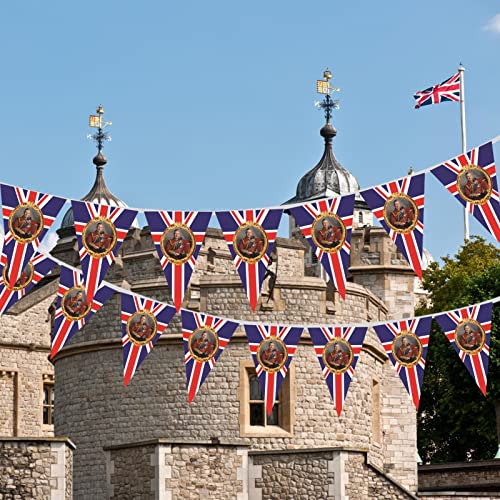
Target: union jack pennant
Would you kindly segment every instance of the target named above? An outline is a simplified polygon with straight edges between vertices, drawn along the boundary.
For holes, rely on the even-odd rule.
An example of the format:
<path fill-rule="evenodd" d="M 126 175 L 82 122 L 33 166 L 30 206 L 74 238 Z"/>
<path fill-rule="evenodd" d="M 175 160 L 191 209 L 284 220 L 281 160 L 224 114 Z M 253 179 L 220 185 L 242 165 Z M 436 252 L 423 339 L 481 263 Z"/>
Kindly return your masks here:
<path fill-rule="evenodd" d="M 434 175 L 463 206 L 500 242 L 500 208 L 492 141 L 449 160 L 431 170 Z"/>
<path fill-rule="evenodd" d="M 341 326 L 329 327 L 312 327 L 308 328 L 322 372 L 331 394 L 338 416 L 340 416 L 361 350 L 365 336 L 367 331 L 367 327 L 339 327 Z"/>
<path fill-rule="evenodd" d="M 484 396 L 486 396 L 486 392 L 489 356 L 490 337 L 492 313 L 493 304 L 490 302 L 485 304 L 462 308 L 451 312 L 441 314 L 434 317 L 471 375 L 474 379 Z"/>
<path fill-rule="evenodd" d="M 455 75 L 439 84 L 433 86 L 421 91 L 417 91 L 414 96 L 416 100 L 415 108 L 417 109 L 423 106 L 448 101 L 460 101 L 460 74 L 456 73 Z"/>
<path fill-rule="evenodd" d="M 90 304 L 110 265 L 114 262 L 117 253 L 127 233 L 137 214 L 137 211 L 123 208 L 72 200 L 75 229 L 78 243 L 80 260 L 86 289 L 87 299 Z"/>
<path fill-rule="evenodd" d="M 422 258 L 423 247 L 425 174 L 419 174 L 390 182 L 362 192 L 363 197 L 385 230 L 413 268 L 418 277 L 422 278 L 423 265 Z"/>
<path fill-rule="evenodd" d="M 49 230 L 66 200 L 62 198 L 17 187 L 0 184 L 3 209 L 4 229 L 5 236 L 3 250 L 10 267 L 9 283 L 12 288 L 20 278 L 23 271 Z"/>
<path fill-rule="evenodd" d="M 122 325 L 122 335 L 124 378 L 124 384 L 126 387 L 146 357 L 151 351 L 159 338 L 166 328 L 176 312 L 175 308 L 167 304 L 157 302 L 150 299 L 133 294 L 121 293 L 121 299 L 122 309 L 121 313 Z"/>
<path fill-rule="evenodd" d="M 413 402 L 414 406 L 418 410 L 428 345 L 430 328 L 432 321 L 432 317 L 425 317 L 393 322 L 389 322 L 381 325 L 373 326 L 387 354 L 400 377 Z"/>
<path fill-rule="evenodd" d="M 216 212 L 217 217 L 234 262 L 243 284 L 252 309 L 256 309 L 261 287 L 273 248 L 282 214 L 282 209 L 256 209 L 238 211 Z"/>
<path fill-rule="evenodd" d="M 155 246 L 160 260 L 161 266 L 168 283 L 177 312 L 180 310 L 184 296 L 189 285 L 190 279 L 196 265 L 196 260 L 204 238 L 212 213 L 208 212 L 158 211 L 160 212 L 145 212 Z"/>
<path fill-rule="evenodd" d="M 36 253 L 33 259 L 30 260 L 22 272 L 20 277 L 14 285 L 14 287 L 10 287 L 8 276 L 9 271 L 5 254 L 0 257 L 1 264 L 0 289 L 0 315 L 4 314 L 11 307 L 24 296 L 51 271 L 56 264 L 51 258 L 42 254 Z"/>
<path fill-rule="evenodd" d="M 61 350 L 74 335 L 77 332 L 83 328 L 86 323 L 102 306 L 113 295 L 114 290 L 105 285 L 100 286 L 94 296 L 92 301 L 89 300 L 84 285 L 83 274 L 78 270 L 63 266 L 61 266 L 53 331 L 51 342 L 51 360 Z"/>
<path fill-rule="evenodd" d="M 237 323 L 205 314 L 182 310 L 181 312 L 184 346 L 188 396 L 189 403 L 191 403 L 199 389 L 222 353 L 238 326 Z"/>
<path fill-rule="evenodd" d="M 258 324 L 260 325 L 244 325 L 250 349 L 255 366 L 257 375 L 264 397 L 266 409 L 268 416 L 272 413 L 273 408 L 278 396 L 282 383 L 286 376 L 294 355 L 303 330 L 299 327 L 268 325 Z"/>
<path fill-rule="evenodd" d="M 313 249 L 319 261 L 323 266 L 342 298 L 345 298 L 346 290 L 346 274 L 349 263 L 350 243 L 352 229 L 355 194 L 310 203 L 289 209 L 305 237 Z"/>

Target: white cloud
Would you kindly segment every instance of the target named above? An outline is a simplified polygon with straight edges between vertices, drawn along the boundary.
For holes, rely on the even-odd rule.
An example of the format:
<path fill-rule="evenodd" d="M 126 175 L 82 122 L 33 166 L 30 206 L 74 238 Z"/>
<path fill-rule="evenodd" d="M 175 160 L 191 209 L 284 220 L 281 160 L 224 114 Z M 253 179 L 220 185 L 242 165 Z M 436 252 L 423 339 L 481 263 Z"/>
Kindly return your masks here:
<path fill-rule="evenodd" d="M 498 34 L 500 34 L 500 13 L 491 18 L 483 27 L 483 30 L 492 32 Z"/>
<path fill-rule="evenodd" d="M 58 240 L 58 236 L 57 233 L 53 232 L 48 232 L 39 247 L 39 251 L 42 253 L 49 253 L 56 244 Z"/>

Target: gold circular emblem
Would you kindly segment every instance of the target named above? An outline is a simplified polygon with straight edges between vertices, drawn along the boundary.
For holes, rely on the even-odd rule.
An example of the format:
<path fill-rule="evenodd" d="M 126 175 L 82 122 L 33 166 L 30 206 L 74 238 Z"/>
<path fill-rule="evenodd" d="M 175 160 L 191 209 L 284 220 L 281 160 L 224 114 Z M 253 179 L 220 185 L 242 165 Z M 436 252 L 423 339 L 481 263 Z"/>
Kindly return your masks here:
<path fill-rule="evenodd" d="M 211 328 L 207 326 L 203 326 L 193 331 L 190 336 L 188 342 L 188 348 L 192 356 L 196 361 L 205 362 L 213 358 L 219 349 L 219 339 L 217 333 Z"/>
<path fill-rule="evenodd" d="M 461 197 L 470 203 L 477 205 L 482 205 L 487 203 L 492 193 L 492 181 L 490 176 L 484 169 L 477 165 L 470 164 L 463 167 L 457 177 L 456 185 Z"/>
<path fill-rule="evenodd" d="M 66 318 L 72 321 L 77 321 L 85 317 L 91 311 L 91 305 L 87 303 L 86 292 L 84 287 L 80 286 L 76 286 L 67 290 L 64 294 L 61 301 L 61 309 Z"/>
<path fill-rule="evenodd" d="M 326 367 L 332 372 L 337 374 L 341 374 L 348 370 L 352 363 L 354 356 L 352 348 L 349 342 L 344 339 L 335 337 L 325 345 L 323 352 L 323 361 Z"/>
<path fill-rule="evenodd" d="M 259 345 L 257 351 L 257 358 L 259 363 L 265 371 L 272 373 L 280 370 L 285 364 L 287 360 L 288 354 L 287 348 L 283 341 L 276 337 L 272 336 L 263 340 Z"/>
<path fill-rule="evenodd" d="M 314 219 L 311 229 L 311 235 L 314 242 L 321 250 L 330 254 L 336 254 L 342 247 L 346 238 L 346 228 L 342 219 L 332 212 L 323 212 Z"/>
<path fill-rule="evenodd" d="M 37 205 L 31 202 L 27 202 L 17 206 L 11 213 L 8 221 L 9 229 L 15 240 L 22 243 L 28 243 L 36 239 L 42 231 L 44 227 L 44 222 L 43 213 Z"/>
<path fill-rule="evenodd" d="M 412 331 L 403 330 L 400 334 L 395 337 L 392 343 L 392 353 L 397 362 L 401 365 L 407 367 L 415 366 L 420 360 L 423 352 L 423 348 L 420 339 Z"/>
<path fill-rule="evenodd" d="M 176 265 L 180 265 L 188 261 L 194 253 L 196 246 L 195 236 L 189 227 L 183 224 L 175 223 L 166 228 L 161 238 L 160 246 L 163 254 L 164 254 L 168 261 Z"/>
<path fill-rule="evenodd" d="M 17 291 L 21 290 L 25 288 L 32 282 L 34 274 L 34 268 L 32 263 L 29 261 L 25 268 L 22 272 L 20 278 L 16 282 L 12 288 L 9 284 L 8 277 L 8 265 L 6 264 L 3 269 L 2 276 L 5 287 L 10 290 Z"/>
<path fill-rule="evenodd" d="M 99 216 L 89 221 L 83 230 L 82 235 L 82 243 L 90 255 L 95 258 L 103 258 L 111 253 L 117 241 L 117 236 L 114 224 L 106 217 Z"/>
<path fill-rule="evenodd" d="M 263 257 L 267 250 L 268 246 L 268 238 L 266 232 L 259 224 L 252 222 L 246 222 L 238 228 L 233 237 L 233 247 L 238 256 L 244 261 L 248 263 L 254 263 L 259 261 Z"/>
<path fill-rule="evenodd" d="M 485 343 L 486 335 L 482 326 L 478 321 L 468 318 L 459 323 L 456 328 L 454 334 L 455 342 L 458 348 L 467 354 L 472 355 L 479 353 L 482 349 Z"/>
<path fill-rule="evenodd" d="M 153 314 L 148 309 L 143 309 L 131 315 L 126 324 L 126 332 L 131 342 L 137 345 L 145 345 L 153 339 L 157 332 L 157 321 Z"/>
<path fill-rule="evenodd" d="M 394 193 L 385 201 L 383 212 L 384 220 L 391 229 L 401 234 L 405 234 L 410 233 L 414 229 L 418 222 L 419 210 L 414 200 L 409 196 L 407 194 L 398 192 L 399 193 Z"/>

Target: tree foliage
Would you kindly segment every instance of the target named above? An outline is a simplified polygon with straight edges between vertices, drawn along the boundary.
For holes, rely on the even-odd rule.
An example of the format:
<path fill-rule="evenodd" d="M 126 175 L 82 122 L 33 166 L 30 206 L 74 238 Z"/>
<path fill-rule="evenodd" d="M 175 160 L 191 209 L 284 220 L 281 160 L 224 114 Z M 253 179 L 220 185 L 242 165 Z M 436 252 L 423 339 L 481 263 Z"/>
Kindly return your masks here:
<path fill-rule="evenodd" d="M 500 399 L 500 335 L 498 329 L 500 322 L 500 305 L 494 306 L 491 336 L 487 397 L 483 396 L 472 377 L 435 321 L 431 332 L 418 417 L 418 450 L 425 463 L 459 461 L 474 459 L 492 459 L 497 449 L 496 423 L 494 402 Z M 429 293 L 429 305 L 424 305 L 417 309 L 418 315 L 440 312 L 475 304 L 500 295 L 500 250 L 477 236 L 463 246 L 454 258 L 444 257 L 442 266 L 435 262 L 424 271 L 423 286 Z"/>

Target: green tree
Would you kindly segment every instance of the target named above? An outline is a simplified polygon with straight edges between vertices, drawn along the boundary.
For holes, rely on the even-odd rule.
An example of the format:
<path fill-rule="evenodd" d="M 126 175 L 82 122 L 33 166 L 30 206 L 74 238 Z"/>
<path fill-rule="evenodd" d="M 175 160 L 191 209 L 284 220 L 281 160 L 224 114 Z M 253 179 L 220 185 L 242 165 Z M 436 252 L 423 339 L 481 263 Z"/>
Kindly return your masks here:
<path fill-rule="evenodd" d="M 418 449 L 424 462 L 439 462 L 462 461 L 473 459 L 492 459 L 498 447 L 497 420 L 500 428 L 500 336 L 497 332 L 500 324 L 500 306 L 494 306 L 491 336 L 487 397 L 483 396 L 472 377 L 435 321 L 431 332 L 418 417 Z M 417 315 L 421 315 L 449 310 L 475 304 L 500 295 L 500 250 L 477 236 L 462 246 L 455 258 L 445 257 L 441 266 L 437 262 L 432 263 L 424 273 L 423 286 L 429 293 L 429 305 L 417 308 Z M 498 415 L 495 419 L 495 405 Z"/>

